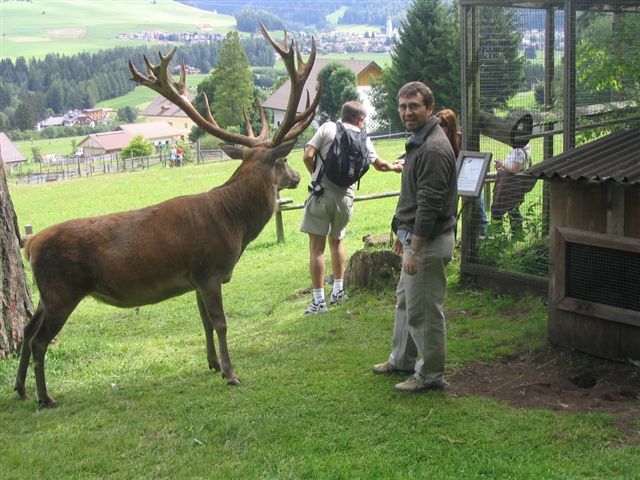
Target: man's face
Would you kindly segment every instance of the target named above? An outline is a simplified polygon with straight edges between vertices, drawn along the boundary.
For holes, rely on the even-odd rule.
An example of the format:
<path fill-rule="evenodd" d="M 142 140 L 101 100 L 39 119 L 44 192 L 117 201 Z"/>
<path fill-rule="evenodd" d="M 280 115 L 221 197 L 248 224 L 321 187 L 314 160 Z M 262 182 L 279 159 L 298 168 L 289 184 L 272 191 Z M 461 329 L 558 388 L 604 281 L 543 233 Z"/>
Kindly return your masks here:
<path fill-rule="evenodd" d="M 433 107 L 427 108 L 424 103 L 424 99 L 422 94 L 419 93 L 411 96 L 402 96 L 398 98 L 398 110 L 401 120 L 408 131 L 414 132 L 420 130 L 427 122 L 431 117 L 433 111 Z"/>

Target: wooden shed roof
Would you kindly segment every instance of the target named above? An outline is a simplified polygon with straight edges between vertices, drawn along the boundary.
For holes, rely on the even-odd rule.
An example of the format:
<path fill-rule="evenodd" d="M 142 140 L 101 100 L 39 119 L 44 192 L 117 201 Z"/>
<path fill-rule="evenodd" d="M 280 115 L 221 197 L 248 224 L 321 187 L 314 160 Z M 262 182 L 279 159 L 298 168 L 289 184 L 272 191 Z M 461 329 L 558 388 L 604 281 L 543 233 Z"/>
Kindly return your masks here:
<path fill-rule="evenodd" d="M 20 152 L 4 132 L 0 132 L 0 160 L 4 163 L 8 164 L 13 163 L 25 162 L 26 158 Z"/>
<path fill-rule="evenodd" d="M 595 182 L 606 182 L 611 181 L 622 184 L 635 185 L 640 184 L 640 129 L 634 129 L 615 133 L 588 143 L 577 148 L 548 159 L 528 169 L 525 173 L 541 178 L 565 178 Z"/>

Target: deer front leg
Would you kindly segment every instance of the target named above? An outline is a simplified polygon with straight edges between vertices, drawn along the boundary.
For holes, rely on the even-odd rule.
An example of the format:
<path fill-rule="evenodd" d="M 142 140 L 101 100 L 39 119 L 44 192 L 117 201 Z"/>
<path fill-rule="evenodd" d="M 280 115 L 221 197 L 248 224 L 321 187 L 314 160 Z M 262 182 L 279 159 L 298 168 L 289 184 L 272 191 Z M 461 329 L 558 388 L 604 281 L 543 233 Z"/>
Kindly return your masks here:
<path fill-rule="evenodd" d="M 206 342 L 208 367 L 217 371 L 221 370 L 220 364 L 216 354 L 213 338 L 213 322 L 208 313 L 203 300 L 199 292 L 196 292 L 197 303 L 199 310 L 205 333 L 205 338 Z"/>
<path fill-rule="evenodd" d="M 229 385 L 237 385 L 240 383 L 233 370 L 230 359 L 226 338 L 227 329 L 226 320 L 223 309 L 221 289 L 221 282 L 214 280 L 209 280 L 205 286 L 201 287 L 199 292 L 204 304 L 210 320 L 217 335 L 219 344 L 221 357 L 220 356 L 222 374 Z"/>

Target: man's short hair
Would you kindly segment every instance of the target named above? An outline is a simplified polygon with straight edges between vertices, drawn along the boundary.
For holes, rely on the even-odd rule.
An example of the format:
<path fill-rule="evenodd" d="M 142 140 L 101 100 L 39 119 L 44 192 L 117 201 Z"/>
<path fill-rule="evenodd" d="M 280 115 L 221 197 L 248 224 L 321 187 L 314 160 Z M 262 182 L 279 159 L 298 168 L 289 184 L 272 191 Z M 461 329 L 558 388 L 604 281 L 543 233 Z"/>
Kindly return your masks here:
<path fill-rule="evenodd" d="M 354 101 L 349 101 L 343 104 L 341 112 L 341 119 L 343 122 L 354 123 L 359 120 L 366 118 L 367 113 L 365 108 L 360 102 Z"/>
<path fill-rule="evenodd" d="M 428 108 L 434 106 L 435 102 L 433 94 L 430 88 L 425 84 L 421 82 L 417 81 L 413 81 L 406 84 L 399 89 L 397 96 L 397 101 L 400 97 L 404 97 L 413 96 L 419 94 L 423 96 L 424 101 L 424 105 Z"/>

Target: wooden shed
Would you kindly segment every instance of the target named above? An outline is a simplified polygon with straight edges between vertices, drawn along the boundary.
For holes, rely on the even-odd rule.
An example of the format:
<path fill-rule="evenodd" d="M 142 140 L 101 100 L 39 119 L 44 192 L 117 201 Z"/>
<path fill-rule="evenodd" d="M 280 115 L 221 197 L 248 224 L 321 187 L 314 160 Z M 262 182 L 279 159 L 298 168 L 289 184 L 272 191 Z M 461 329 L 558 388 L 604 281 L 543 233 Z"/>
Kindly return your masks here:
<path fill-rule="evenodd" d="M 552 343 L 606 358 L 617 360 L 640 359 L 640 128 L 612 134 L 547 160 L 529 169 L 527 173 L 548 180 L 550 188 L 549 269 L 549 336 Z"/>

